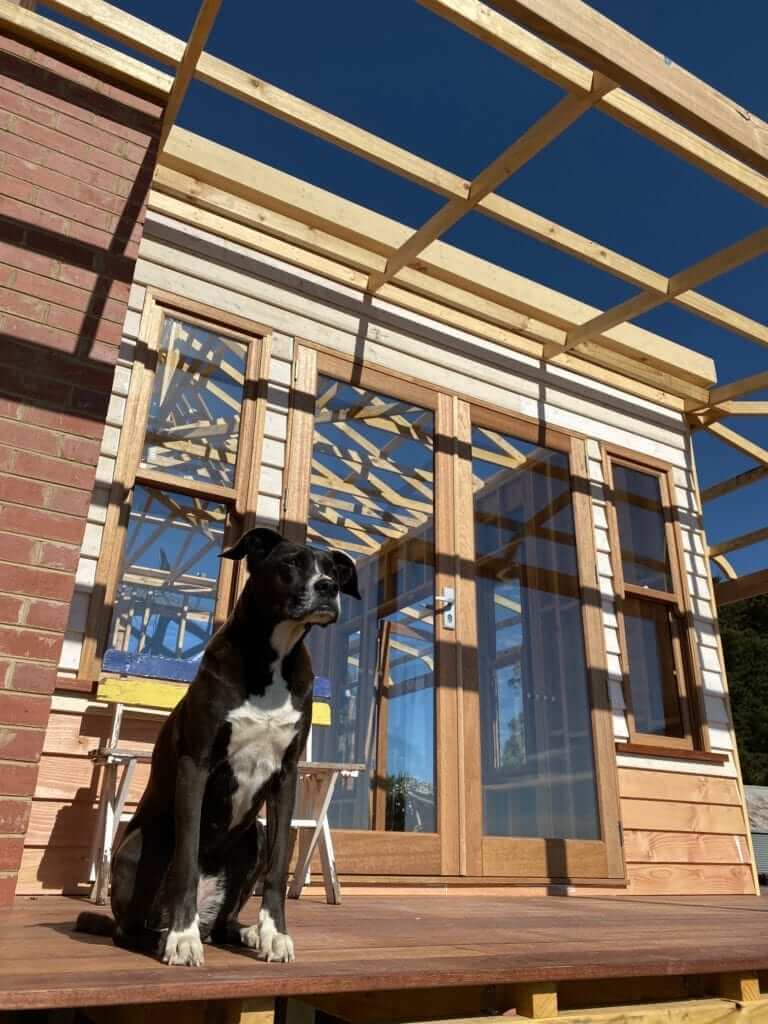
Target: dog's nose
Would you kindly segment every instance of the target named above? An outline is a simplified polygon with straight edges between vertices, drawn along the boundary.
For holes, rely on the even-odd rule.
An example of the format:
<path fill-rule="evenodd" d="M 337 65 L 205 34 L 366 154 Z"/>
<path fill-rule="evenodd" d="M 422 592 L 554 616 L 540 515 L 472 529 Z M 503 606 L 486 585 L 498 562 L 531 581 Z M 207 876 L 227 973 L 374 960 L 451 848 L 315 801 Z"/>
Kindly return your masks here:
<path fill-rule="evenodd" d="M 315 582 L 315 590 L 320 594 L 327 597 L 335 597 L 339 592 L 339 586 L 337 582 L 328 577 L 324 577 Z"/>

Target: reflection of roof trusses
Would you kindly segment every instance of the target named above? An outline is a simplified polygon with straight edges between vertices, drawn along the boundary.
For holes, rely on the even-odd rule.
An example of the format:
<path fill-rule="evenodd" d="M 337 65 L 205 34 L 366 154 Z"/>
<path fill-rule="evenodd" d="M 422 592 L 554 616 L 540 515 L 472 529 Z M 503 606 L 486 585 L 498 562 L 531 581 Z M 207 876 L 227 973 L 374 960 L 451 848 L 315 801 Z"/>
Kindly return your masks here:
<path fill-rule="evenodd" d="M 768 326 L 699 293 L 697 287 L 768 251 L 768 231 L 765 227 L 669 277 L 504 198 L 494 190 L 591 108 L 599 110 L 760 204 L 768 202 L 768 125 L 578 0 L 496 0 L 493 9 L 476 0 L 420 0 L 423 6 L 565 90 L 564 98 L 469 181 L 202 51 L 220 2 L 205 0 L 187 43 L 99 0 L 45 0 L 44 5 L 176 70 L 176 79 L 4 0 L 0 0 L 0 25 L 165 100 L 164 144 L 150 207 L 369 294 L 531 356 L 551 362 L 686 412 L 694 427 L 708 430 L 744 452 L 751 443 L 732 431 L 714 430 L 723 417 L 766 412 L 760 405 L 738 400 L 768 386 L 768 371 L 715 388 L 712 361 L 631 323 L 644 312 L 668 301 L 763 346 L 768 345 Z M 416 231 L 171 125 L 192 77 L 440 195 L 445 204 Z M 609 311 L 596 309 L 439 241 L 442 234 L 472 209 L 636 286 L 639 293 Z M 768 470 L 768 454 L 752 445 L 759 470 Z M 727 542 L 730 551 L 755 541 L 750 534 Z M 749 483 L 747 473 L 725 483 L 734 491 Z"/>

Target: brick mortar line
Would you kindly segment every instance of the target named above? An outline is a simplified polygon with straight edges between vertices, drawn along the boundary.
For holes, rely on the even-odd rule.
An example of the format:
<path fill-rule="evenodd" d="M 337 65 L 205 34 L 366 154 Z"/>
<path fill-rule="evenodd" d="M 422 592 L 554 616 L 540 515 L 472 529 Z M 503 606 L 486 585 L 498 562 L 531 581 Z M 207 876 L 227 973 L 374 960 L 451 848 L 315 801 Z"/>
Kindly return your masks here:
<path fill-rule="evenodd" d="M 125 212 L 129 196 L 109 191 L 101 186 L 84 181 L 54 167 L 50 167 L 40 162 L 10 151 L 0 143 L 0 157 L 8 157 L 16 159 L 24 163 L 31 164 L 43 171 L 55 174 L 70 181 L 76 186 L 81 186 L 86 189 L 103 192 L 107 197 L 117 201 L 121 208 L 118 212 L 105 205 L 98 205 L 91 201 L 73 196 L 50 186 L 47 186 L 12 173 L 5 168 L 4 172 L 8 177 L 34 187 L 43 189 L 66 200 L 80 204 L 101 213 L 105 213 L 118 218 Z M 10 129 L 5 129 L 8 135 L 17 138 L 24 138 L 18 133 L 14 132 Z M 117 178 L 121 177 L 112 172 L 102 171 L 106 175 Z M 140 208 L 138 201 L 134 200 L 133 204 Z"/>
<path fill-rule="evenodd" d="M 82 520 L 84 515 L 76 513 L 63 512 L 53 509 L 41 508 L 36 504 L 31 505 L 21 502 L 0 498 L 0 507 L 7 505 L 22 508 L 33 509 L 42 513 L 63 516 L 73 519 Z M 79 493 L 89 493 L 83 490 L 69 487 L 63 484 L 53 484 L 44 481 L 43 486 L 63 487 L 67 490 Z M 14 529 L 4 526 L 1 532 L 28 537 L 29 535 Z M 62 541 L 52 538 L 44 538 L 53 543 L 71 544 L 77 548 L 77 542 Z M 22 480 L 31 479 L 3 471 L 1 475 L 11 476 L 15 479 Z"/>
<path fill-rule="evenodd" d="M 18 451 L 33 454 L 65 461 L 69 463 L 74 462 L 79 466 L 85 467 L 90 466 L 96 466 L 100 453 L 100 442 L 96 439 L 89 439 L 99 446 L 96 462 L 81 462 L 73 458 L 55 454 L 15 443 L 11 445 L 4 442 L 0 433 L 0 445 L 13 448 Z M 54 432 L 49 428 L 43 427 L 21 420 L 0 416 L 0 431 L 3 423 L 11 423 L 27 427 L 33 430 L 40 430 L 49 434 Z M 67 432 L 56 430 L 55 433 L 67 438 L 72 438 L 76 440 L 86 440 L 79 435 L 73 435 Z M 4 529 L 0 521 L 0 532 Z M 84 490 L 81 488 L 69 488 L 76 490 Z M 0 498 L 0 505 L 4 500 Z M 7 475 L 17 475 L 11 473 Z"/>
<path fill-rule="evenodd" d="M 45 146 L 24 134 L 24 125 L 29 125 L 46 130 L 61 136 L 77 147 L 79 141 L 59 129 L 25 117 L 21 115 L 9 112 L 9 122 L 5 130 L 10 134 L 43 147 L 50 153 L 58 153 L 69 158 L 73 158 L 72 145 L 63 149 L 63 143 Z M 77 148 L 77 159 L 99 171 L 111 175 L 116 179 L 128 183 L 128 192 L 120 198 L 125 199 L 129 195 L 137 174 L 122 174 L 114 170 L 110 170 L 88 158 L 92 152 L 100 152 L 117 161 L 122 161 L 136 172 L 141 168 L 142 161 L 123 155 L 114 154 L 107 149 L 101 149 L 90 142 Z M 52 171 L 56 168 L 46 166 Z M 114 194 L 120 196 L 116 191 Z"/>
<path fill-rule="evenodd" d="M 50 303 L 43 299 L 36 300 L 46 305 L 46 320 L 36 319 L 23 313 L 0 308 L 0 324 L 5 317 L 9 317 L 42 327 L 54 332 L 62 337 L 75 339 L 76 344 L 80 339 L 83 333 L 75 333 L 47 322 L 47 317 L 51 311 L 51 307 L 68 309 L 68 307 L 62 307 L 57 303 Z M 93 337 L 93 342 L 105 345 L 117 351 L 122 343 L 122 338 L 118 341 L 111 341 L 101 338 Z M 106 320 L 94 314 L 84 314 L 83 319 L 91 319 L 99 323 L 103 322 L 120 325 L 121 321 Z M 57 353 L 72 358 L 76 358 L 72 352 L 57 348 L 51 350 Z M 32 344 L 41 347 L 47 347 L 43 344 L 35 341 L 26 341 L 27 344 Z M 16 294 L 26 295 L 31 298 L 27 293 L 9 288 Z M 19 338 L 19 342 L 25 342 L 25 338 Z M 82 385 L 72 384 L 73 387 L 82 387 Z"/>
<path fill-rule="evenodd" d="M 4 282 L 0 287 L 12 292 L 40 301 L 49 307 L 57 307 L 81 314 L 82 316 L 122 325 L 125 319 L 124 315 L 119 318 L 101 313 L 97 314 L 81 307 L 67 304 L 61 301 L 45 299 L 34 295 L 12 283 Z M 100 301 L 103 297 L 105 301 L 125 304 L 125 300 L 113 298 L 107 294 L 67 283 L 55 277 L 51 277 L 31 271 L 21 269 L 0 258 L 0 265 L 40 278 L 44 281 L 50 281 L 92 297 L 90 301 Z M 5 315 L 12 315 L 22 319 L 50 326 L 46 321 L 38 321 L 19 313 L 10 313 L 6 311 Z M 99 275 L 109 281 L 118 280 L 104 275 Z M 65 334 L 73 333 L 61 330 Z"/>
<path fill-rule="evenodd" d="M 55 481 L 48 481 L 33 477 L 26 476 L 12 470 L 2 469 L 0 473 L 18 478 L 18 479 L 35 480 L 42 485 L 60 486 L 81 493 L 92 494 L 93 484 L 88 487 L 81 487 L 73 485 L 62 484 Z M 0 447 L 8 448 L 14 451 L 24 452 L 26 454 L 38 456 L 56 461 L 65 465 L 71 465 L 73 460 L 40 452 L 22 448 L 16 445 L 5 444 L 0 438 Z M 84 468 L 88 468 L 88 464 L 77 464 Z M 90 465 L 95 470 L 97 466 L 97 462 Z"/>
<path fill-rule="evenodd" d="M 66 570 L 43 566 L 21 566 L 17 563 L 10 562 L 6 560 L 0 560 L 0 566 L 6 565 L 15 568 L 28 568 L 34 571 L 40 570 L 47 572 L 51 572 L 70 577 L 74 575 L 74 570 Z M 46 598 L 37 598 L 33 595 L 14 595 L 4 591 L 0 591 L 0 593 L 8 594 L 8 596 L 28 597 L 32 599 L 46 600 Z"/>
<path fill-rule="evenodd" d="M 74 339 L 73 351 L 82 336 L 57 327 L 31 319 L 9 311 L 0 309 L 0 330 L 5 328 L 5 318 L 12 318 L 44 328 L 66 338 Z M 31 345 L 38 349 L 48 349 L 56 356 L 77 360 L 82 363 L 82 359 L 64 348 L 52 348 L 44 343 L 38 341 L 19 337 L 18 341 L 27 345 Z M 25 374 L 40 380 L 51 381 L 60 384 L 62 380 L 58 377 L 49 377 L 35 371 L 23 370 Z M 92 343 L 103 345 L 109 349 L 118 352 L 122 341 L 116 342 L 95 338 Z M 95 390 L 95 386 L 90 384 L 72 383 L 68 387 L 79 390 Z M 92 359 L 92 363 L 102 366 L 107 370 L 114 368 L 115 363 Z M 73 415 L 80 415 L 77 410 L 73 411 L 65 402 L 62 406 L 62 411 L 68 411 Z M 7 392 L 2 392 L 2 384 L 0 380 L 0 396 L 7 397 Z M 5 365 L 2 361 L 2 350 L 0 350 L 0 364 Z M 7 368 L 15 370 L 19 368 L 13 365 Z"/>
<path fill-rule="evenodd" d="M 48 92 L 41 84 L 27 81 L 20 82 L 8 76 L 0 76 L 0 89 L 18 97 L 31 105 L 38 106 L 57 115 L 63 115 L 91 128 L 140 147 L 141 143 L 133 138 L 125 138 L 120 134 L 123 129 L 152 140 L 157 132 L 162 113 L 154 116 L 134 108 L 112 97 L 107 97 L 110 103 L 121 106 L 128 111 L 133 110 L 136 117 L 146 122 L 145 128 L 129 124 L 123 125 L 115 118 L 106 113 L 89 110 L 76 100 Z M 96 88 L 68 79 L 51 69 L 45 68 L 45 73 L 54 77 L 58 77 L 68 85 L 73 85 L 79 89 L 96 92 Z M 0 39 L 0 51 L 37 68 L 35 63 L 4 49 Z M 11 87 L 18 84 L 23 89 L 34 89 L 35 96 Z M 68 110 L 51 103 L 50 95 L 62 104 L 67 104 Z M 65 135 L 70 134 L 57 123 L 54 129 Z M 107 124 L 114 126 L 111 130 Z"/>
<path fill-rule="evenodd" d="M 55 637 L 62 637 L 65 630 L 46 627 L 39 627 L 26 622 L 8 623 L 0 620 L 0 631 L 12 630 L 30 632 L 37 634 L 49 634 Z M 47 599 L 2 592 L 1 597 L 17 597 L 23 601 L 47 601 Z M 28 659 L 24 656 L 0 654 L 0 658 L 6 658 L 10 660 L 19 661 L 28 664 Z M 54 660 L 41 663 L 47 665 L 55 665 Z M 65 601 L 52 602 L 61 605 L 66 605 Z M 30 568 L 37 568 L 36 565 Z"/>

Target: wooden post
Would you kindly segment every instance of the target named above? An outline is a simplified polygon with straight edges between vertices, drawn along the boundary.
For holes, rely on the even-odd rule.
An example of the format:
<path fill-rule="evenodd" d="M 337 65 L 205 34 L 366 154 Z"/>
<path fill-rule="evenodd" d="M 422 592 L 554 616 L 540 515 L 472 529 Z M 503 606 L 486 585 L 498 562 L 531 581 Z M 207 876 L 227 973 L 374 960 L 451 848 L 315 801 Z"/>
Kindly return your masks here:
<path fill-rule="evenodd" d="M 721 998 L 742 1002 L 752 1002 L 760 999 L 760 985 L 758 975 L 754 973 L 724 973 L 719 976 L 719 986 Z"/>
<path fill-rule="evenodd" d="M 518 1015 L 533 1018 L 545 1018 L 557 1016 L 558 1010 L 557 987 L 555 982 L 546 981 L 515 985 L 512 990 L 513 1005 Z"/>

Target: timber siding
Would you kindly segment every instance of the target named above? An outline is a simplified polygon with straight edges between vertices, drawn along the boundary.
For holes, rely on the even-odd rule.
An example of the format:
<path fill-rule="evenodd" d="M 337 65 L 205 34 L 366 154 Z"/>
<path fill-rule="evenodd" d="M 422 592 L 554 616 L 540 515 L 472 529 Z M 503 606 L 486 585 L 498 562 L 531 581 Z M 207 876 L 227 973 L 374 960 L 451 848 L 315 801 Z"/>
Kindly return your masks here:
<path fill-rule="evenodd" d="M 585 435 L 614 734 L 619 743 L 627 739 L 600 443 L 616 445 L 669 463 L 674 469 L 675 501 L 684 553 L 687 594 L 694 615 L 700 675 L 704 685 L 704 718 L 711 749 L 725 755 L 723 765 L 624 753 L 617 755 L 629 893 L 644 894 L 754 893 L 754 879 L 724 676 L 689 431 L 680 414 L 556 366 L 542 367 L 536 360 L 398 308 L 376 297 L 363 303 L 356 291 L 159 214 L 149 213 L 126 320 L 125 345 L 132 344 L 147 288 L 155 288 L 267 326 L 273 330 L 273 353 L 258 510 L 261 521 L 276 523 L 281 516 L 289 383 L 296 338 L 348 355 L 362 355 L 369 363 L 517 413 L 545 420 L 548 425 Z M 73 891 L 83 884 L 97 787 L 86 754 L 106 729 L 106 714 L 86 696 L 55 696 L 24 860 L 22 892 Z M 71 618 L 62 670 L 75 676 L 82 632 Z M 151 743 L 158 722 L 150 716 L 135 716 L 129 744 Z M 125 347 L 125 363 L 116 374 L 116 388 L 124 388 L 131 355 Z M 97 558 L 99 545 L 83 546 L 81 566 Z M 147 775 L 137 772 L 132 799 L 137 799 Z"/>
<path fill-rule="evenodd" d="M 100 452 L 110 391 L 144 217 L 146 195 L 154 169 L 161 104 L 11 37 L 0 37 L 0 401 L 0 823 L 0 905 L 12 901 L 38 770 L 38 764 L 66 623 L 81 614 L 82 604 L 71 604 L 79 551 L 94 544 L 93 521 L 87 511 L 94 484 L 108 470 Z"/>

